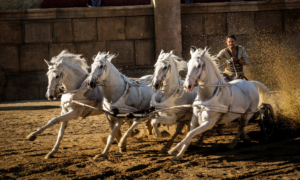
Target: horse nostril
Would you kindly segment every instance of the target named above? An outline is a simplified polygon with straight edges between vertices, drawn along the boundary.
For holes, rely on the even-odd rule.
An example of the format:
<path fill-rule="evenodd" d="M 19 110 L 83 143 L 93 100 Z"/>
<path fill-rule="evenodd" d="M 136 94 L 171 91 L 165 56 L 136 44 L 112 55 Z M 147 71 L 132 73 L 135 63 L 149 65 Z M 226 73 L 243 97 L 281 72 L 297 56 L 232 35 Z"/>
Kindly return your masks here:
<path fill-rule="evenodd" d="M 188 89 L 191 89 L 192 86 L 190 85 L 189 84 Z"/>
<path fill-rule="evenodd" d="M 48 97 L 52 100 L 54 97 L 55 96 L 50 96 Z"/>
<path fill-rule="evenodd" d="M 159 88 L 159 84 L 155 84 L 155 88 L 158 89 Z"/>

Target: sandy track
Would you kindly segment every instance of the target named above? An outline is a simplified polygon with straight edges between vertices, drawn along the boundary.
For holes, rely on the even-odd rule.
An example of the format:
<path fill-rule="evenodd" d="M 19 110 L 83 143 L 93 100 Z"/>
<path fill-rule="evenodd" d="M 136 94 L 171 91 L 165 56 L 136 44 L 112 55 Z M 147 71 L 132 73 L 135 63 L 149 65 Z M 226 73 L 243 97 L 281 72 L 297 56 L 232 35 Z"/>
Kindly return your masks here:
<path fill-rule="evenodd" d="M 262 179 L 268 178 L 273 179 L 296 179 L 300 177 L 300 142 L 299 133 L 292 133 L 287 130 L 279 130 L 276 137 L 272 139 L 266 139 L 261 136 L 257 123 L 251 123 L 246 129 L 252 140 L 252 144 L 239 143 L 234 151 L 224 150 L 224 146 L 234 138 L 237 124 L 233 123 L 224 127 L 221 137 L 214 132 L 210 133 L 211 137 L 206 138 L 202 149 L 191 145 L 182 161 L 176 162 L 168 161 L 172 156 L 159 154 L 159 150 L 167 140 L 155 138 L 144 133 L 144 123 L 138 127 L 141 131 L 137 136 L 128 140 L 127 152 L 123 154 L 119 153 L 116 143 L 112 146 L 108 159 L 101 159 L 95 163 L 92 158 L 103 150 L 104 146 L 101 142 L 101 138 L 106 137 L 111 130 L 104 116 L 92 117 L 82 120 L 74 120 L 68 124 L 65 135 L 58 152 L 53 159 L 45 160 L 44 156 L 51 150 L 56 140 L 59 125 L 55 125 L 44 132 L 33 142 L 24 139 L 28 134 L 60 114 L 59 102 L 49 102 L 43 101 L 25 102 L 0 104 L 0 139 L 0 179 L 107 179 L 120 178 L 125 179 L 146 178 L 169 179 L 179 178 L 192 179 L 206 178 L 229 179 L 251 179 L 255 178 Z M 176 139 L 176 143 L 184 137 L 183 135 Z M 123 125 L 122 132 L 129 126 Z"/>

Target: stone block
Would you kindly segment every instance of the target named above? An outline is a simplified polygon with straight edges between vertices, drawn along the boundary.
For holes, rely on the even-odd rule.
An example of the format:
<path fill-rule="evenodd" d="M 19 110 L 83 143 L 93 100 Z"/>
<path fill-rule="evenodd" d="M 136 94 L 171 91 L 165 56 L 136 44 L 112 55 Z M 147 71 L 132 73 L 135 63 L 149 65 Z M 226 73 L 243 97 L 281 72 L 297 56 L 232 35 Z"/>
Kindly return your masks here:
<path fill-rule="evenodd" d="M 207 45 L 207 37 L 203 36 L 183 36 L 182 45 L 182 56 L 184 60 L 190 60 L 191 56 L 190 55 L 190 48 L 193 46 L 197 48 L 201 48 L 204 49 Z"/>
<path fill-rule="evenodd" d="M 155 41 L 155 47 L 156 55 L 155 59 L 157 59 L 162 49 L 166 52 L 173 50 L 174 54 L 178 56 L 182 57 L 182 39 L 180 38 L 175 38 L 177 39 L 171 38 L 157 38 Z"/>
<path fill-rule="evenodd" d="M 134 63 L 138 66 L 149 66 L 153 67 L 156 61 L 155 58 L 155 45 L 154 40 L 150 39 L 146 39 L 148 40 L 136 40 L 135 43 L 135 55 L 136 63 Z"/>
<path fill-rule="evenodd" d="M 227 25 L 228 33 L 234 35 L 249 34 L 253 34 L 254 30 L 254 12 L 243 12 L 241 13 L 227 13 Z"/>
<path fill-rule="evenodd" d="M 98 41 L 102 41 L 121 40 L 125 40 L 125 17 L 114 17 L 112 18 L 98 18 L 97 21 L 98 37 Z"/>
<path fill-rule="evenodd" d="M 53 23 L 53 42 L 72 42 L 73 40 L 72 23 L 71 19 L 55 19 Z"/>
<path fill-rule="evenodd" d="M 285 23 L 284 27 L 286 32 L 300 32 L 300 10 L 290 10 L 292 11 L 288 11 L 284 13 L 284 23 Z"/>
<path fill-rule="evenodd" d="M 48 50 L 48 44 L 39 44 L 35 45 L 24 45 L 20 46 L 20 70 L 23 71 L 45 71 L 49 68 L 43 60 L 49 57 Z"/>
<path fill-rule="evenodd" d="M 126 17 L 126 39 L 150 39 L 154 37 L 154 20 L 153 16 L 138 16 L 136 17 Z"/>
<path fill-rule="evenodd" d="M 181 20 L 182 26 L 181 24 L 182 34 L 183 36 L 194 35 L 203 35 L 204 33 L 204 28 L 203 23 L 204 25 L 202 14 L 195 14 L 191 15 L 182 15 Z M 172 29 L 169 30 L 172 31 Z"/>
<path fill-rule="evenodd" d="M 282 13 L 277 11 L 276 12 L 270 11 L 266 11 L 268 12 L 256 12 L 255 14 L 255 18 L 256 26 L 255 28 L 256 32 L 261 33 L 280 33 L 283 31 L 282 18 Z"/>
<path fill-rule="evenodd" d="M 219 13 L 217 14 L 204 14 L 204 25 L 205 35 L 225 35 L 227 34 L 226 19 L 226 14 L 224 13 Z"/>
<path fill-rule="evenodd" d="M 105 52 L 106 50 L 106 42 L 92 42 L 88 43 L 77 43 L 76 45 L 78 53 L 79 54 L 81 54 L 86 58 L 88 65 L 91 65 L 93 62 L 92 58 L 100 51 L 101 52 Z"/>
<path fill-rule="evenodd" d="M 109 51 L 111 53 L 118 54 L 118 58 L 117 56 L 115 59 L 113 59 L 112 63 L 117 66 L 126 66 L 135 65 L 134 50 L 134 41 L 111 41 L 107 42 L 107 51 Z"/>
<path fill-rule="evenodd" d="M 22 34 L 22 23 L 19 21 L 1 21 L 0 24 L 0 44 L 21 44 L 23 43 Z"/>
<path fill-rule="evenodd" d="M 181 10 L 180 12 L 181 8 L 180 0 L 155 0 L 154 12 L 155 30 L 155 37 L 158 39 L 165 39 L 163 38 L 170 39 L 174 39 L 175 42 L 176 40 L 175 39 L 179 38 L 181 39 Z"/>
<path fill-rule="evenodd" d="M 25 35 L 25 43 L 51 43 L 52 41 L 52 25 L 50 20 L 42 20 L 40 21 L 27 21 L 24 23 Z"/>
<path fill-rule="evenodd" d="M 97 41 L 96 19 L 94 18 L 90 18 L 92 19 L 73 19 L 73 27 L 74 39 L 76 42 L 93 41 Z"/>
<path fill-rule="evenodd" d="M 11 101 L 28 100 L 35 100 L 40 99 L 40 93 L 39 86 L 37 85 L 32 85 L 29 83 L 25 85 L 23 84 L 18 84 L 7 86 L 5 89 L 5 100 L 7 101 Z"/>
<path fill-rule="evenodd" d="M 17 72 L 20 70 L 19 63 L 19 50 L 18 46 L 0 46 L 0 55 L 1 53 L 0 60 L 0 69 L 4 70 L 5 71 L 13 72 Z"/>
<path fill-rule="evenodd" d="M 50 61 L 53 56 L 57 56 L 62 51 L 66 49 L 67 50 L 72 53 L 76 54 L 77 53 L 76 49 L 75 44 L 71 43 L 61 43 L 57 44 L 49 44 L 49 59 Z"/>

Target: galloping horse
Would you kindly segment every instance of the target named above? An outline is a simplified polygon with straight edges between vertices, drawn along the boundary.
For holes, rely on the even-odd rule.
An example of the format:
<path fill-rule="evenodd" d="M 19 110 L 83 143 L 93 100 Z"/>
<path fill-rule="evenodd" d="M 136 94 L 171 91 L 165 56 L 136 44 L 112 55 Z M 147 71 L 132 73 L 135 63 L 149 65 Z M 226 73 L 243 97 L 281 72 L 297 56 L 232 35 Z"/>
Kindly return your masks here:
<path fill-rule="evenodd" d="M 118 113 L 129 113 L 137 111 L 149 109 L 150 105 L 151 97 L 155 92 L 149 85 L 148 81 L 152 80 L 152 76 L 147 76 L 137 82 L 130 79 L 124 75 L 119 72 L 114 65 L 110 61 L 116 56 L 108 53 L 100 53 L 100 51 L 94 59 L 94 63 L 92 65 L 92 71 L 90 75 L 86 80 L 89 88 L 93 89 L 97 87 L 97 82 L 101 82 L 103 86 L 102 88 L 103 92 L 104 100 L 103 109 L 114 113 L 118 110 Z M 113 127 L 112 131 L 110 135 L 107 140 L 107 144 L 102 154 L 96 155 L 94 158 L 94 160 L 100 157 L 106 157 L 113 140 L 116 136 L 122 124 L 124 119 L 120 118 L 110 117 L 110 122 Z M 121 153 L 127 149 L 120 149 Z M 136 121 L 142 121 L 138 117 Z M 152 127 L 148 125 L 149 129 Z"/>
<path fill-rule="evenodd" d="M 184 87 L 187 92 L 192 92 L 195 86 L 199 86 L 197 97 L 194 103 L 193 116 L 191 122 L 191 129 L 184 139 L 168 152 L 174 156 L 171 160 L 181 160 L 191 141 L 193 137 L 210 129 L 216 124 L 224 124 L 232 121 L 241 116 L 241 122 L 239 125 L 238 132 L 234 140 L 230 143 L 229 147 L 233 149 L 236 145 L 240 135 L 242 139 L 249 140 L 249 138 L 244 129 L 250 119 L 257 110 L 260 105 L 271 95 L 267 87 L 261 83 L 256 81 L 235 80 L 231 82 L 227 83 L 222 76 L 219 69 L 213 61 L 213 59 L 207 51 L 206 49 L 196 49 L 196 52 L 191 47 L 191 59 L 188 64 L 188 71 L 184 85 Z"/>
<path fill-rule="evenodd" d="M 159 112 L 157 117 L 154 117 L 151 123 L 154 129 L 156 137 L 162 137 L 162 133 L 158 129 L 158 123 L 171 126 L 178 123 L 177 128 L 175 133 L 165 146 L 161 149 L 160 153 L 165 153 L 172 145 L 174 140 L 184 127 L 184 122 L 191 119 L 192 115 L 192 107 L 183 107 L 165 110 L 173 106 L 188 104 L 192 104 L 196 96 L 196 91 L 193 93 L 188 93 L 183 90 L 183 82 L 179 75 L 179 71 L 187 69 L 186 62 L 180 58 L 174 55 L 172 51 L 170 53 L 166 53 L 162 50 L 155 65 L 155 69 L 152 82 L 152 88 L 157 91 L 153 96 L 152 94 L 151 106 L 155 107 L 155 110 L 163 110 L 163 112 Z M 133 129 L 138 123 L 136 120 L 134 123 L 123 136 L 119 144 L 119 148 L 125 148 L 126 144 L 125 143 L 127 137 Z"/>
<path fill-rule="evenodd" d="M 70 91 L 77 90 L 76 92 L 63 94 L 61 98 L 61 108 L 62 106 L 61 116 L 52 119 L 44 126 L 40 128 L 26 137 L 32 141 L 36 139 L 38 134 L 42 133 L 46 129 L 55 124 L 61 122 L 61 127 L 59 131 L 56 143 L 52 151 L 47 154 L 45 158 L 46 159 L 53 157 L 53 154 L 57 152 L 59 147 L 60 142 L 63 137 L 65 129 L 69 120 L 76 119 L 80 117 L 84 118 L 90 116 L 102 114 L 102 112 L 90 109 L 90 108 L 75 104 L 70 102 L 72 100 L 77 100 L 98 108 L 102 110 L 102 105 L 103 97 L 101 87 L 98 87 L 93 90 L 91 90 L 84 88 L 79 89 L 82 83 L 88 75 L 87 66 L 85 59 L 80 57 L 81 55 L 72 54 L 65 50 L 57 56 L 52 58 L 51 62 L 45 60 L 48 66 L 49 71 L 47 72 L 48 80 L 48 86 L 46 96 L 50 101 L 56 99 L 56 92 L 58 87 L 62 85 L 66 91 Z"/>

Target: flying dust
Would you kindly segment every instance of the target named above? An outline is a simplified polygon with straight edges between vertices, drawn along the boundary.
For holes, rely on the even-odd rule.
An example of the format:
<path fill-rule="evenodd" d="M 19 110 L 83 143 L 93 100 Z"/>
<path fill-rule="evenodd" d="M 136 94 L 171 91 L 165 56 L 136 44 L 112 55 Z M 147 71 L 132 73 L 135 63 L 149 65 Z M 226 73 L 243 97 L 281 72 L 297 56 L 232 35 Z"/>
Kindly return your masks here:
<path fill-rule="evenodd" d="M 256 80 L 261 82 L 268 86 L 272 92 L 272 95 L 268 102 L 271 104 L 275 112 L 276 117 L 282 121 L 290 121 L 283 124 L 289 124 L 290 128 L 299 128 L 300 120 L 300 92 L 299 88 L 300 68 L 300 43 L 298 40 L 300 36 L 293 34 L 273 34 L 271 35 L 256 35 L 251 37 L 247 37 L 246 49 L 251 61 L 251 64 L 245 68 L 245 75 L 251 80 Z"/>

